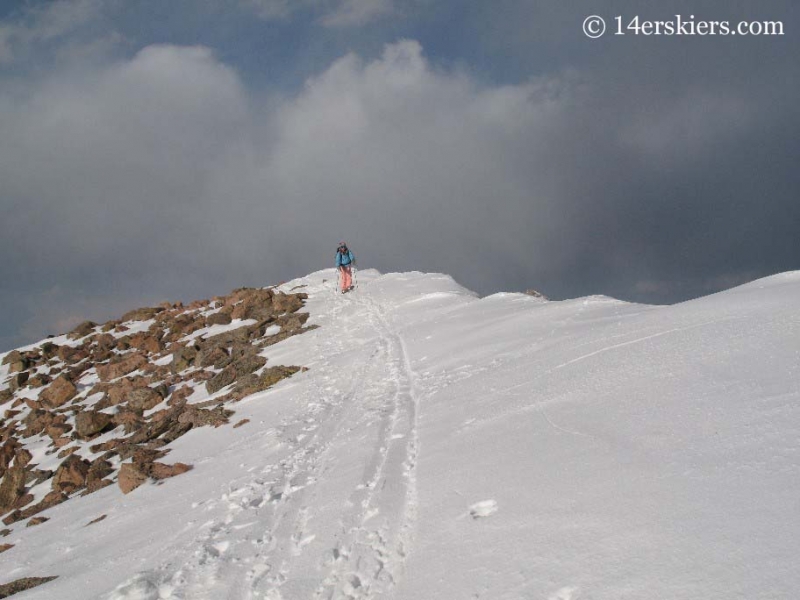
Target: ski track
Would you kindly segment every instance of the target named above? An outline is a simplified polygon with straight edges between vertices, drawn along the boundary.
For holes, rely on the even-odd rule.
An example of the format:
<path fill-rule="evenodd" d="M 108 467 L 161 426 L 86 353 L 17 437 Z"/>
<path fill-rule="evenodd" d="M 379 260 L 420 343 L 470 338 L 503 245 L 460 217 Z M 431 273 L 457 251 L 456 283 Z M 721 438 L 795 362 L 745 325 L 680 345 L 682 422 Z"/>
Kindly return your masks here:
<path fill-rule="evenodd" d="M 325 357 L 311 368 L 304 410 L 263 435 L 283 447 L 283 458 L 257 468 L 245 480 L 198 507 L 225 516 L 195 525 L 199 532 L 192 542 L 181 546 L 198 548 L 188 559 L 171 558 L 152 571 L 139 574 L 105 597 L 109 600 L 172 599 L 292 600 L 296 598 L 364 600 L 388 596 L 402 574 L 404 561 L 412 543 L 417 509 L 416 467 L 418 446 L 416 380 L 402 339 L 378 303 L 363 292 L 352 297 L 336 299 L 327 331 L 318 343 L 318 356 Z M 333 469 L 337 445 L 364 443 L 362 439 L 370 440 L 367 450 L 362 446 L 364 465 L 360 483 L 353 489 L 341 491 L 342 498 L 324 498 L 339 504 L 335 535 L 319 540 L 313 529 L 316 484 Z M 333 359 L 356 341 L 341 334 L 357 325 L 372 333 L 366 340 L 368 358 L 352 373 L 346 390 Z M 346 318 L 346 307 L 356 304 L 356 314 Z"/>

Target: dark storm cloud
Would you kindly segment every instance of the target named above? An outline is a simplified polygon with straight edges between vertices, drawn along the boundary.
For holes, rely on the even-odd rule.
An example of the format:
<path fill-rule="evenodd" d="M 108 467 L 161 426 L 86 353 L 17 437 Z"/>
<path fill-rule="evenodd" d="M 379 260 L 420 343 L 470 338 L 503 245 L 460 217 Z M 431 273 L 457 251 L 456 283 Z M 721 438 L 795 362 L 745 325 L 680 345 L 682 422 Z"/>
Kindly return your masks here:
<path fill-rule="evenodd" d="M 0 247 L 3 296 L 2 348 L 60 331 L 83 318 L 105 319 L 139 304 L 212 295 L 240 285 L 263 285 L 328 266 L 338 239 L 348 239 L 364 265 L 387 271 L 415 269 L 446 272 L 479 292 L 536 287 L 555 297 L 606 293 L 629 299 L 676 301 L 798 265 L 798 131 L 798 11 L 791 4 L 703 3 L 701 19 L 783 19 L 787 35 L 781 38 L 584 38 L 580 28 L 585 15 L 663 18 L 692 9 L 685 3 L 595 2 L 590 10 L 557 3 L 499 1 L 495 3 L 454 3 L 452 24 L 437 11 L 440 31 L 450 31 L 452 56 L 428 56 L 418 41 L 391 39 L 381 55 L 337 54 L 301 90 L 265 100 L 250 89 L 249 75 L 207 48 L 152 44 L 128 58 L 5 79 L 0 75 Z M 390 10 L 407 15 L 400 2 L 320 3 L 319 27 L 329 30 L 385 20 Z M 273 11 L 269 27 L 291 27 L 294 13 L 281 2 L 248 2 L 241 6 Z M 27 20 L 24 30 L 37 32 L 37 20 Z"/>

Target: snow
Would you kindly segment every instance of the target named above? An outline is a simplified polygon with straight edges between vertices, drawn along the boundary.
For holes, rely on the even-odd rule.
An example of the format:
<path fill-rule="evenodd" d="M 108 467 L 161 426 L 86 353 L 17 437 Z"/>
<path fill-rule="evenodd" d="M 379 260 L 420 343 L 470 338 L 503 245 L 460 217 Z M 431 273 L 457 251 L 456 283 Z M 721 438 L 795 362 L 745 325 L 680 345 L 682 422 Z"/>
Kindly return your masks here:
<path fill-rule="evenodd" d="M 20 599 L 185 599 L 460 598 L 570 600 L 656 599 L 795 599 L 800 582 L 800 331 L 800 272 L 782 274 L 675 306 L 642 306 L 599 296 L 556 302 L 511 293 L 481 299 L 443 274 L 358 272 L 359 289 L 345 296 L 334 293 L 335 271 L 325 270 L 283 285 L 284 291 L 303 284 L 315 329 L 264 349 L 270 364 L 298 364 L 311 369 L 234 405 L 234 421 L 250 419 L 245 426 L 195 429 L 175 442 L 165 461 L 193 463 L 193 471 L 158 484 L 148 484 L 123 497 L 116 485 L 47 510 L 48 522 L 30 529 L 19 523 L 3 542 L 17 545 L 0 556 L 1 582 L 27 576 L 60 575 L 57 580 L 19 595 Z"/>

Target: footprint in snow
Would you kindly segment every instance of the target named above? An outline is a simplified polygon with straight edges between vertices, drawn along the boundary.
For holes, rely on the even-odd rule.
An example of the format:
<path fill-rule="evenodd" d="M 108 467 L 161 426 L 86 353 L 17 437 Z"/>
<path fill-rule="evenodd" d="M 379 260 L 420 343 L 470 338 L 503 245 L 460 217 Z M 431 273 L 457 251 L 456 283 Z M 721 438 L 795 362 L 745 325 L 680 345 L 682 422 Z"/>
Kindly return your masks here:
<path fill-rule="evenodd" d="M 548 600 L 577 600 L 579 591 L 579 588 L 575 587 L 563 587 L 552 595 L 548 597 Z"/>
<path fill-rule="evenodd" d="M 496 513 L 498 509 L 498 505 L 496 501 L 492 499 L 483 501 L 474 504 L 469 507 L 469 513 L 472 518 L 475 519 L 491 516 L 492 514 Z"/>

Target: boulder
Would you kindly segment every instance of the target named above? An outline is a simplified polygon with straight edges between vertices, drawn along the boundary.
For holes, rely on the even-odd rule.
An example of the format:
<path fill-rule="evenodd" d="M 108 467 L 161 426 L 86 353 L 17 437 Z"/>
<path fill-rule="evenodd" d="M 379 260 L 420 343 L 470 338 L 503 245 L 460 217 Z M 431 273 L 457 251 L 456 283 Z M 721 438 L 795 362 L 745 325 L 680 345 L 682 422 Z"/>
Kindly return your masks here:
<path fill-rule="evenodd" d="M 174 391 L 169 397 L 167 404 L 171 406 L 184 403 L 187 398 L 192 395 L 194 391 L 191 387 L 187 386 L 182 386 Z"/>
<path fill-rule="evenodd" d="M 16 504 L 25 494 L 25 486 L 26 474 L 23 467 L 16 465 L 7 469 L 0 483 L 0 515 L 14 508 Z"/>
<path fill-rule="evenodd" d="M 72 429 L 72 426 L 66 423 L 54 423 L 45 428 L 45 432 L 51 439 L 55 441 L 69 433 Z"/>
<path fill-rule="evenodd" d="M 56 470 L 53 480 L 52 487 L 53 491 L 69 494 L 78 489 L 85 487 L 87 478 L 91 465 L 88 461 L 74 454 L 67 457 Z"/>
<path fill-rule="evenodd" d="M 206 389 L 209 394 L 213 394 L 226 386 L 232 384 L 236 379 L 237 375 L 236 368 L 232 365 L 230 365 L 206 382 Z"/>
<path fill-rule="evenodd" d="M 100 412 L 87 410 L 77 414 L 75 421 L 75 425 L 76 435 L 80 438 L 85 440 L 93 437 L 100 433 L 113 424 L 112 416 L 108 414 Z"/>
<path fill-rule="evenodd" d="M 291 376 L 304 368 L 295 366 L 277 366 L 268 368 L 259 376 L 251 376 L 241 380 L 234 389 L 234 395 L 236 399 L 240 399 L 244 397 L 267 389 L 282 380 Z"/>
<path fill-rule="evenodd" d="M 198 408 L 194 406 L 186 405 L 178 416 L 177 421 L 180 424 L 187 424 L 193 427 L 211 426 L 216 427 L 229 423 L 229 417 L 234 414 L 233 411 L 225 409 L 221 406 L 211 409 L 206 409 Z"/>
<path fill-rule="evenodd" d="M 117 360 L 112 360 L 109 364 L 97 366 L 97 374 L 101 381 L 109 381 L 123 376 L 135 371 L 147 363 L 147 359 L 142 355 L 137 353 Z"/>
<path fill-rule="evenodd" d="M 149 354 L 157 354 L 163 350 L 163 346 L 159 338 L 155 335 L 148 333 L 142 332 L 132 336 L 130 339 L 130 346 Z"/>
<path fill-rule="evenodd" d="M 234 306 L 231 315 L 232 319 L 254 319 L 258 320 L 265 319 L 274 312 L 273 299 L 273 291 L 262 289 L 243 289 L 235 291 L 230 297 L 234 302 Z"/>
<path fill-rule="evenodd" d="M 19 444 L 15 439 L 11 438 L 0 447 L 0 475 L 10 466 L 16 454 Z"/>
<path fill-rule="evenodd" d="M 58 359 L 67 364 L 72 364 L 78 362 L 87 356 L 82 349 L 64 345 L 58 348 L 57 353 Z"/>
<path fill-rule="evenodd" d="M 21 360 L 10 363 L 9 368 L 9 373 L 21 373 L 31 367 L 30 363 L 27 358 L 22 358 Z"/>
<path fill-rule="evenodd" d="M 32 388 L 40 388 L 52 383 L 52 378 L 46 374 L 42 373 L 38 373 L 33 376 L 27 381 L 27 385 Z"/>
<path fill-rule="evenodd" d="M 53 424 L 55 416 L 47 410 L 32 408 L 28 414 L 22 422 L 25 428 L 20 435 L 25 438 L 44 432 L 47 427 Z"/>
<path fill-rule="evenodd" d="M 168 465 L 163 463 L 154 462 L 148 464 L 146 470 L 148 475 L 154 479 L 160 480 L 176 476 L 186 472 L 192 469 L 192 466 L 182 463 L 176 463 L 172 465 Z"/>
<path fill-rule="evenodd" d="M 171 371 L 174 373 L 178 373 L 190 367 L 194 362 L 198 353 L 198 347 L 192 345 L 187 346 L 181 346 L 173 352 L 173 359 L 170 365 Z"/>
<path fill-rule="evenodd" d="M 23 356 L 18 350 L 13 350 L 7 354 L 0 363 L 0 364 L 5 365 L 9 365 L 16 362 L 23 360 Z"/>
<path fill-rule="evenodd" d="M 230 314 L 222 312 L 218 312 L 211 315 L 206 318 L 206 326 L 210 327 L 216 325 L 227 325 L 232 322 L 232 318 Z"/>
<path fill-rule="evenodd" d="M 121 322 L 136 321 L 145 321 L 151 319 L 160 313 L 164 311 L 164 307 L 147 307 L 143 308 L 139 308 L 128 312 L 123 315 L 120 320 Z"/>
<path fill-rule="evenodd" d="M 118 484 L 123 494 L 127 494 L 143 484 L 147 479 L 147 475 L 142 471 L 141 467 L 132 463 L 124 463 L 119 470 Z"/>
<path fill-rule="evenodd" d="M 548 300 L 548 297 L 534 289 L 529 289 L 524 292 L 524 294 L 537 298 L 544 300 Z"/>
<path fill-rule="evenodd" d="M 29 358 L 18 351 L 15 350 L 8 353 L 3 359 L 2 364 L 9 366 L 9 373 L 15 373 L 23 371 L 27 369 L 31 366 L 31 362 Z"/>
<path fill-rule="evenodd" d="M 121 323 L 121 321 L 117 320 L 113 320 L 107 322 L 102 326 L 101 331 L 105 333 L 105 332 L 109 332 L 116 329 Z"/>
<path fill-rule="evenodd" d="M 123 409 L 111 417 L 115 426 L 123 426 L 125 434 L 129 434 L 139 429 L 145 422 L 141 414 L 129 409 Z"/>
<path fill-rule="evenodd" d="M 267 361 L 266 358 L 256 354 L 251 354 L 243 356 L 234 362 L 233 365 L 236 371 L 237 378 L 252 373 L 257 370 L 266 365 Z"/>
<path fill-rule="evenodd" d="M 57 356 L 58 351 L 60 347 L 52 342 L 45 342 L 40 349 L 41 355 L 43 359 L 48 360 Z"/>
<path fill-rule="evenodd" d="M 214 368 L 221 369 L 225 368 L 231 362 L 231 358 L 228 353 L 223 347 L 217 346 L 209 346 L 198 353 L 196 360 L 196 365 L 204 368 L 213 366 Z"/>
<path fill-rule="evenodd" d="M 93 340 L 97 348 L 101 350 L 108 351 L 114 350 L 117 346 L 117 338 L 109 333 L 105 332 L 94 337 Z"/>
<path fill-rule="evenodd" d="M 0 585 L 0 598 L 5 598 L 23 591 L 34 588 L 41 585 L 58 578 L 58 576 L 48 576 L 46 577 L 27 577 L 14 580 L 9 583 Z"/>
<path fill-rule="evenodd" d="M 295 312 L 303 306 L 303 300 L 308 296 L 305 294 L 286 294 L 279 292 L 273 296 L 272 301 L 274 312 L 278 314 Z"/>
<path fill-rule="evenodd" d="M 15 455 L 14 464 L 24 469 L 26 467 L 29 465 L 32 459 L 32 455 L 31 452 L 24 448 L 21 448 L 16 451 Z"/>
<path fill-rule="evenodd" d="M 25 386 L 29 379 L 29 373 L 25 371 L 21 371 L 23 372 L 18 372 L 11 376 L 11 377 L 7 382 L 8 388 L 11 392 L 15 392 L 24 386 Z"/>
<path fill-rule="evenodd" d="M 60 407 L 72 399 L 77 393 L 77 387 L 66 377 L 62 375 L 58 377 L 40 394 L 39 399 L 44 406 L 52 409 Z"/>
<path fill-rule="evenodd" d="M 81 323 L 71 331 L 67 336 L 71 339 L 79 339 L 84 337 L 92 333 L 97 325 L 96 323 L 87 320 Z"/>
<path fill-rule="evenodd" d="M 163 398 L 155 389 L 148 387 L 131 390 L 126 396 L 128 407 L 134 411 L 141 412 L 151 409 L 162 402 Z"/>
<path fill-rule="evenodd" d="M 101 458 L 94 461 L 91 465 L 87 474 L 86 483 L 87 493 L 92 493 L 112 483 L 111 481 L 104 479 L 109 475 L 113 474 L 114 470 L 110 462 Z"/>

